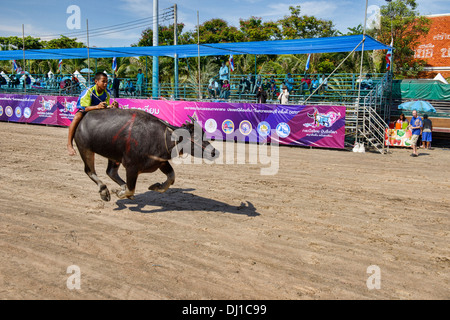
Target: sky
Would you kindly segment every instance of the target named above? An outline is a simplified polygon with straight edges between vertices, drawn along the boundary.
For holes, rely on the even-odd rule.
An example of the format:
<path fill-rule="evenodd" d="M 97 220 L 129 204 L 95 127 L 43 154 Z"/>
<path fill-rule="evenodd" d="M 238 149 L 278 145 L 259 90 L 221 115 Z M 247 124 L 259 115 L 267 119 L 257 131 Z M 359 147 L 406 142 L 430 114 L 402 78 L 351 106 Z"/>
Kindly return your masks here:
<path fill-rule="evenodd" d="M 86 44 L 87 40 L 86 31 L 88 21 L 89 29 L 89 45 L 100 47 L 126 47 L 138 42 L 142 31 L 147 27 L 153 27 L 150 20 L 141 20 L 133 26 L 118 32 L 111 33 L 108 27 L 152 17 L 153 13 L 153 0 L 111 0 L 107 1 L 67 0 L 52 0 L 39 2 L 28 0 L 1 0 L 0 21 L 0 36 L 22 36 L 22 24 L 26 35 L 39 37 L 43 40 L 49 40 L 59 34 L 70 35 L 77 31 L 78 40 Z M 275 21 L 289 14 L 289 6 L 301 5 L 301 14 L 312 15 L 322 19 L 331 20 L 339 31 L 345 33 L 349 27 L 355 27 L 364 21 L 366 0 L 241 0 L 159 0 L 159 9 L 160 13 L 165 9 L 171 7 L 176 3 L 178 8 L 178 23 L 185 23 L 185 31 L 194 29 L 197 23 L 197 10 L 199 14 L 200 24 L 213 18 L 220 18 L 226 21 L 231 25 L 238 27 L 240 19 L 247 19 L 252 16 L 259 17 L 264 21 Z M 418 4 L 418 10 L 422 15 L 450 13 L 450 0 L 416 0 Z M 386 0 L 368 0 L 368 17 L 369 23 L 375 15 L 379 7 L 386 4 Z M 79 12 L 72 10 L 73 6 L 78 6 Z M 161 23 L 167 25 L 169 20 Z M 75 24 L 78 20 L 80 25 Z"/>

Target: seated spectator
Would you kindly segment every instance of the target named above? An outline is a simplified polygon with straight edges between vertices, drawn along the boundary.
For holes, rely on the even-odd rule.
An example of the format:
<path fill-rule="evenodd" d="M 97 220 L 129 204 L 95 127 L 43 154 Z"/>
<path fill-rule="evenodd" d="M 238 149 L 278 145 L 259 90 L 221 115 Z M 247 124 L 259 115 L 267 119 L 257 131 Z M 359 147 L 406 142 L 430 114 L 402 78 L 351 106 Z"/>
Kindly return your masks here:
<path fill-rule="evenodd" d="M 255 78 L 253 74 L 249 73 L 247 77 L 247 78 L 249 85 L 249 92 L 254 92 L 255 90 Z"/>
<path fill-rule="evenodd" d="M 316 77 L 315 75 L 314 75 L 311 82 L 311 90 L 310 90 L 312 94 L 319 86 L 319 81 Z"/>
<path fill-rule="evenodd" d="M 274 77 L 275 76 L 271 76 L 270 81 L 269 79 L 270 90 L 269 88 L 270 92 L 269 96 L 271 97 L 272 100 L 275 97 L 276 93 L 276 87 L 277 89 L 276 81 Z"/>
<path fill-rule="evenodd" d="M 259 87 L 262 86 L 262 79 L 260 75 L 258 75 L 258 76 L 255 83 L 254 89 L 254 93 L 256 93 Z"/>
<path fill-rule="evenodd" d="M 302 94 L 308 92 L 306 91 L 310 91 L 311 81 L 308 75 L 305 75 L 301 80 L 301 84 Z"/>
<path fill-rule="evenodd" d="M 219 98 L 224 99 L 228 99 L 230 95 L 230 88 L 231 88 L 229 83 L 228 80 L 224 80 L 223 83 L 223 84 Z"/>
<path fill-rule="evenodd" d="M 361 82 L 361 84 L 360 88 L 363 90 L 371 90 L 373 87 L 373 81 L 370 74 L 367 74 L 365 79 Z"/>
<path fill-rule="evenodd" d="M 246 76 L 242 76 L 241 81 L 240 79 L 238 91 L 241 94 L 248 92 L 249 92 L 250 83 L 249 82 L 245 77 Z"/>
<path fill-rule="evenodd" d="M 133 96 L 136 89 L 135 88 L 131 80 L 128 80 L 124 90 L 127 95 L 129 95 Z"/>
<path fill-rule="evenodd" d="M 324 74 L 322 74 L 319 79 L 319 85 L 320 87 L 319 92 L 323 93 L 323 92 L 327 91 L 327 80 Z"/>
<path fill-rule="evenodd" d="M 217 98 L 215 97 L 219 95 L 219 85 L 215 78 L 216 77 L 214 77 L 209 80 L 208 91 L 209 98 L 212 99 Z"/>
<path fill-rule="evenodd" d="M 290 93 L 293 89 L 294 83 L 294 79 L 292 77 L 291 73 L 288 73 L 284 80 L 284 84 L 287 88 L 287 89 Z"/>
<path fill-rule="evenodd" d="M 262 86 L 263 91 L 265 91 L 267 96 L 267 98 L 270 94 L 270 85 L 267 79 L 264 79 Z"/>
<path fill-rule="evenodd" d="M 261 85 L 260 88 L 259 86 L 256 94 L 257 102 L 258 103 L 266 103 L 267 99 L 267 92 L 264 90 L 263 89 Z"/>

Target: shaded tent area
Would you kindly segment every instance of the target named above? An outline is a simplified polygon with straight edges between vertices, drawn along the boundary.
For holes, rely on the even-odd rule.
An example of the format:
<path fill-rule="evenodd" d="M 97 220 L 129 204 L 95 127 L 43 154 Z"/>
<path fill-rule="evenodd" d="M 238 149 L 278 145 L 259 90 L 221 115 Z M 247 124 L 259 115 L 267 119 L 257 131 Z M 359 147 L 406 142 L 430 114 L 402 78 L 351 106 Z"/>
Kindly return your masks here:
<path fill-rule="evenodd" d="M 272 55 L 295 54 L 308 54 L 334 52 L 344 52 L 368 50 L 388 50 L 390 46 L 383 44 L 369 36 L 358 35 L 307 39 L 283 40 L 250 42 L 230 43 L 201 44 L 179 45 L 174 46 L 122 47 L 99 48 L 95 47 L 87 48 L 53 49 L 0 51 L 0 60 L 20 60 L 24 59 L 24 53 L 27 60 L 64 59 L 77 59 L 96 58 L 128 57 L 133 56 L 162 56 L 184 58 L 200 56 L 212 56 L 250 54 L 255 55 L 268 54 Z M 362 45 L 364 38 L 364 49 Z"/>

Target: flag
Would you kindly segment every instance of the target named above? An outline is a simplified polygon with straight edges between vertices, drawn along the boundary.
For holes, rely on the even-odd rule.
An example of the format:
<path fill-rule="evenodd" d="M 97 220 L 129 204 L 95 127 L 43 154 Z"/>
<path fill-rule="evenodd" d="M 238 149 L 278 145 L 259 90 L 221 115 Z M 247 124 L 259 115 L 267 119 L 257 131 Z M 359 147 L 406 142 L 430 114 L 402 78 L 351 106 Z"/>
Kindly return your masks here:
<path fill-rule="evenodd" d="M 60 58 L 58 66 L 58 70 L 61 71 L 62 69 L 62 64 L 63 60 L 61 59 Z"/>
<path fill-rule="evenodd" d="M 391 67 L 392 59 L 392 54 L 393 38 L 390 45 L 392 47 L 388 50 L 385 58 L 386 60 L 386 70 L 388 70 L 389 71 Z"/>
<path fill-rule="evenodd" d="M 117 70 L 117 62 L 116 57 L 113 57 L 112 64 L 112 68 L 113 72 L 116 72 Z"/>
<path fill-rule="evenodd" d="M 308 54 L 308 56 L 306 64 L 305 71 L 309 69 L 310 64 L 310 60 L 311 54 Z"/>
<path fill-rule="evenodd" d="M 13 68 L 14 72 L 18 73 L 19 72 L 19 68 L 18 65 L 17 65 L 15 60 L 13 60 Z"/>
<path fill-rule="evenodd" d="M 234 69 L 234 64 L 233 55 L 230 55 L 229 61 L 231 72 L 233 72 L 235 68 Z"/>

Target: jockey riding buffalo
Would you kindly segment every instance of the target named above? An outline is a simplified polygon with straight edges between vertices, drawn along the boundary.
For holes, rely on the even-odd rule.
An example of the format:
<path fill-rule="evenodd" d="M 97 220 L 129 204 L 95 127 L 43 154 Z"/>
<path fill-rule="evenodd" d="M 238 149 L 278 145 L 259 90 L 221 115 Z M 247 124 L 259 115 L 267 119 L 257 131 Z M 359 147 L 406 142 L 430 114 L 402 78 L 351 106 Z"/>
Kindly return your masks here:
<path fill-rule="evenodd" d="M 167 180 L 162 184 L 156 183 L 149 187 L 149 190 L 164 192 L 174 183 L 175 179 L 174 171 L 169 161 L 173 157 L 177 157 L 185 152 L 197 157 L 213 160 L 218 157 L 219 152 L 212 147 L 209 142 L 203 139 L 204 132 L 200 125 L 190 117 L 190 121 L 179 127 L 173 126 L 142 110 L 110 108 L 112 109 L 94 110 L 86 113 L 76 130 L 75 137 L 76 144 L 85 165 L 85 172 L 99 187 L 99 192 L 102 200 L 111 201 L 110 193 L 107 187 L 96 175 L 94 164 L 94 157 L 96 153 L 108 159 L 106 174 L 122 188 L 113 191 L 121 199 L 128 198 L 133 199 L 137 178 L 140 173 L 150 173 L 159 169 L 167 176 Z M 118 174 L 118 170 L 121 164 L 126 168 L 126 183 Z"/>

